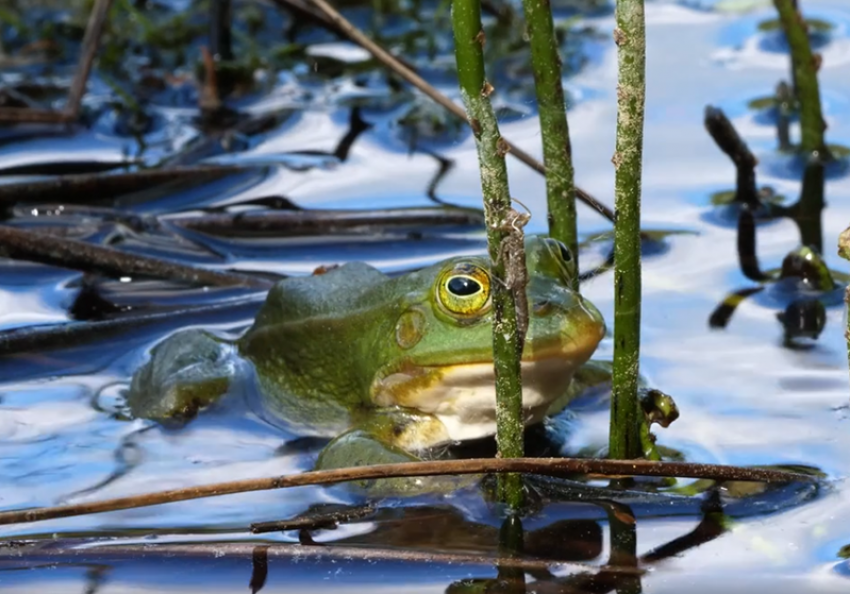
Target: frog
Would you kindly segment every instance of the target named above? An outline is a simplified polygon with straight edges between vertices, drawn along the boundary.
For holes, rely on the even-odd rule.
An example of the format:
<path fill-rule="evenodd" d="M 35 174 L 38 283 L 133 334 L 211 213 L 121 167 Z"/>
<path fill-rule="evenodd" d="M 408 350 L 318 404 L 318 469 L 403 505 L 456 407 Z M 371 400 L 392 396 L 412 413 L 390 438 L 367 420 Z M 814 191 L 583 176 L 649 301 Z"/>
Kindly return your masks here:
<path fill-rule="evenodd" d="M 261 417 L 300 436 L 331 439 L 319 453 L 315 469 L 434 459 L 452 444 L 494 435 L 497 427 L 492 337 L 494 279 L 487 256 L 456 256 L 405 274 L 392 277 L 361 261 L 322 269 L 313 275 L 285 278 L 272 287 L 251 326 L 238 338 L 223 337 L 201 328 L 182 329 L 153 347 L 149 358 L 133 375 L 125 400 L 131 417 L 186 422 L 221 399 L 234 386 L 247 380 Z M 577 273 L 574 258 L 565 244 L 546 236 L 526 235 L 523 242 L 528 272 L 528 326 L 521 357 L 522 389 L 522 421 L 526 427 L 541 423 L 554 406 L 566 407 L 574 374 L 589 360 L 606 333 L 606 323 L 597 307 L 572 287 Z"/>

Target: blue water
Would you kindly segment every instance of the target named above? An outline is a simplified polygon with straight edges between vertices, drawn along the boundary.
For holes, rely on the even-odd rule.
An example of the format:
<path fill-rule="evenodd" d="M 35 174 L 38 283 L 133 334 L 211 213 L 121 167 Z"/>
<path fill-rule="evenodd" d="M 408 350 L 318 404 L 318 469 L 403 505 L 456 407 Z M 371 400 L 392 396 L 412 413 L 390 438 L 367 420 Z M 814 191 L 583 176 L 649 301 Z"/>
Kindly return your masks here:
<path fill-rule="evenodd" d="M 829 307 L 826 328 L 812 349 L 784 349 L 781 327 L 769 302 L 751 298 L 738 307 L 726 330 L 710 330 L 707 317 L 728 293 L 752 285 L 737 268 L 734 227 L 712 216 L 711 194 L 733 188 L 734 168 L 703 130 L 704 105 L 720 105 L 759 158 L 758 181 L 795 201 L 800 177 L 777 152 L 772 120 L 747 108 L 748 101 L 769 94 L 788 73 L 788 54 L 757 24 L 774 17 L 770 4 L 739 15 L 711 10 L 718 2 L 656 2 L 647 5 L 648 70 L 642 222 L 647 229 L 688 231 L 667 237 L 666 248 L 644 258 L 641 371 L 650 383 L 675 396 L 682 416 L 667 430 L 658 429 L 659 443 L 682 451 L 689 460 L 729 464 L 807 464 L 827 472 L 831 487 L 817 500 L 780 513 L 740 520 L 722 537 L 664 562 L 642 579 L 644 592 L 769 588 L 777 592 L 847 591 L 849 571 L 837 551 L 850 542 L 848 378 L 842 307 Z M 179 320 L 78 347 L 0 360 L 0 510 L 88 501 L 220 481 L 285 474 L 309 469 L 310 456 L 280 449 L 281 433 L 249 416 L 203 415 L 179 432 L 116 417 L 121 391 L 152 345 L 183 322 L 235 332 L 251 323 L 250 306 L 215 320 Z M 270 92 L 240 100 L 240 105 L 257 114 L 282 108 L 298 110 L 269 131 L 235 143 L 236 151 L 213 149 L 210 158 L 259 165 L 249 172 L 194 186 L 147 190 L 118 198 L 119 205 L 139 214 L 160 215 L 281 195 L 303 208 L 362 209 L 434 205 L 425 192 L 440 164 L 428 152 L 412 151 L 394 121 L 409 99 L 396 101 L 379 76 L 357 86 L 349 77 L 319 83 L 297 67 L 281 74 Z M 293 516 L 313 504 L 349 501 L 339 489 L 300 488 L 215 498 L 30 524 L 0 526 L 0 584 L 4 592 L 76 592 L 96 582 L 103 592 L 172 591 L 224 591 L 247 587 L 252 574 L 250 542 L 297 542 L 296 532 L 250 535 L 248 523 Z M 388 272 L 408 270 L 451 255 L 482 252 L 483 232 L 429 233 L 421 241 L 393 235 L 326 240 L 243 240 L 194 235 L 196 247 L 129 234 L 114 223 L 90 222 L 99 233 L 120 232 L 125 247 L 144 253 L 179 253 L 183 261 L 233 269 L 305 275 L 318 266 L 362 259 Z M 600 36 L 587 42 L 587 57 L 564 81 L 574 101 L 569 112 L 577 184 L 611 205 L 616 107 L 616 51 L 609 39 L 615 23 L 609 10 L 586 14 L 580 22 Z M 201 133 L 186 121 L 192 106 L 153 101 L 157 119 L 143 151 L 135 139 L 116 135 L 108 112 L 91 128 L 60 136 L 25 137 L 0 145 L 0 169 L 15 172 L 17 182 L 46 163 L 113 164 L 141 161 L 149 166 L 181 151 Z M 496 575 L 493 566 L 344 559 L 299 560 L 271 555 L 265 591 L 444 592 L 454 580 Z M 3 261 L 0 276 L 0 329 L 63 322 L 79 289 L 81 274 L 48 267 Z M 820 78 L 830 143 L 850 146 L 850 5 L 844 0 L 803 0 L 805 13 L 835 25 L 823 42 Z M 152 552 L 147 556 L 99 555 L 96 541 L 76 558 L 21 560 L 1 544 L 8 539 L 47 538 L 52 535 L 116 537 L 108 543 L 246 542 L 240 556 L 210 548 L 196 557 Z M 474 139 L 463 129 L 422 144 L 455 164 L 436 189 L 440 200 L 470 208 L 481 205 Z M 839 170 L 828 180 L 823 221 L 825 258 L 836 271 L 848 268 L 836 253 L 836 239 L 850 221 L 850 179 Z M 546 231 L 543 178 L 509 158 L 511 190 L 534 213 L 526 232 Z M 161 283 L 114 283 L 103 285 L 109 295 L 144 306 L 176 299 L 205 302 L 210 296 L 176 291 Z M 758 254 L 764 268 L 775 268 L 799 240 L 795 225 L 786 220 L 758 227 Z M 505 102 L 521 115 L 503 122 L 502 134 L 539 157 L 540 131 L 528 99 L 519 91 Z M 699 518 L 661 517 L 638 522 L 638 552 L 645 552 L 693 529 Z M 596 449 L 606 443 L 608 413 L 583 412 L 568 445 Z M 498 526 L 498 516 L 473 495 L 462 493 L 446 500 L 469 522 Z M 373 126 L 358 137 L 344 160 L 333 155 L 348 127 L 352 97 L 365 101 L 361 117 Z M 611 272 L 585 283 L 581 291 L 613 321 Z M 311 52 L 363 60 L 357 47 L 320 36 Z M 315 537 L 328 542 L 369 533 L 376 526 L 366 521 Z M 598 215 L 580 206 L 580 231 L 587 236 L 610 228 Z M 431 75 L 441 89 L 457 99 L 454 83 L 437 60 Z M 596 356 L 610 360 L 613 344 L 606 338 Z M 90 100 L 106 88 L 95 72 Z M 584 253 L 584 264 L 599 260 L 604 250 Z M 605 563 L 609 544 L 605 548 L 590 564 Z M 155 529 L 156 538 L 138 536 Z"/>

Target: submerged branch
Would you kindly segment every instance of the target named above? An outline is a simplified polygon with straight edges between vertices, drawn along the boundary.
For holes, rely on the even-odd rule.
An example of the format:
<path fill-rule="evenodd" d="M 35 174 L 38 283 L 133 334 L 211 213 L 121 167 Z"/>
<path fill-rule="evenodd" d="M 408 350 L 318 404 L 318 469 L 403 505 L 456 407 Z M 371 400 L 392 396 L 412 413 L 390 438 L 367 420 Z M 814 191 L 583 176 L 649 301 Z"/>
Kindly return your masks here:
<path fill-rule="evenodd" d="M 61 559 L 80 559 L 95 555 L 100 563 L 107 559 L 131 558 L 136 559 L 143 556 L 160 555 L 164 558 L 235 557 L 252 557 L 258 548 L 262 547 L 266 555 L 273 558 L 357 560 L 370 561 L 392 561 L 480 565 L 486 566 L 495 565 L 520 569 L 531 572 L 547 570 L 552 567 L 568 567 L 587 573 L 595 568 L 585 564 L 557 559 L 537 559 L 458 552 L 440 552 L 436 551 L 369 546 L 349 546 L 323 542 L 314 544 L 273 542 L 233 542 L 158 544 L 153 543 L 137 544 L 100 544 L 96 547 L 73 546 L 92 542 L 89 540 L 70 539 L 60 542 L 50 541 L 50 546 L 43 546 L 39 543 L 29 544 L 11 549 L 11 553 L 17 557 L 24 553 L 28 558 Z M 604 572 L 629 575 L 640 574 L 645 570 L 633 567 L 605 566 Z M 0 559 L 5 558 L 4 551 L 0 548 Z"/>
<path fill-rule="evenodd" d="M 163 491 L 100 501 L 16 511 L 0 512 L 0 525 L 38 521 L 136 508 L 223 495 L 315 485 L 323 485 L 372 479 L 492 473 L 531 473 L 549 476 L 565 476 L 577 474 L 600 477 L 649 476 L 774 483 L 797 482 L 817 482 L 815 477 L 804 474 L 766 469 L 678 462 L 662 462 L 643 460 L 619 460 L 560 458 L 515 458 L 507 459 L 480 458 L 472 459 L 397 463 L 316 471 L 267 478 L 239 480 Z"/>
<path fill-rule="evenodd" d="M 63 175 L 44 180 L 19 182 L 0 185 L 0 208 L 8 209 L 17 204 L 28 203 L 58 202 L 63 204 L 76 203 L 90 204 L 94 201 L 109 199 L 124 193 L 139 191 L 155 186 L 172 182 L 185 180 L 199 182 L 209 181 L 229 174 L 247 171 L 246 167 L 223 165 L 210 165 L 206 166 L 187 166 L 127 172 L 103 174 L 81 174 Z"/>
<path fill-rule="evenodd" d="M 405 208 L 381 210 L 320 210 L 266 211 L 235 213 L 211 214 L 195 216 L 178 216 L 160 219 L 194 231 L 227 236 L 255 236 L 272 233 L 275 237 L 317 235 L 358 232 L 375 233 L 378 229 L 450 225 L 465 226 L 479 226 L 485 224 L 480 210 L 461 208 L 441 208 Z"/>
<path fill-rule="evenodd" d="M 274 282 L 268 279 L 237 273 L 216 271 L 185 265 L 156 258 L 127 253 L 114 249 L 6 226 L 0 226 L 0 256 L 37 262 L 44 264 L 109 275 L 117 278 L 129 276 L 142 276 L 209 286 L 241 286 L 269 289 Z"/>
<path fill-rule="evenodd" d="M 62 110 L 7 108 L 0 108 L 0 122 L 7 123 L 70 123 L 79 117 L 82 100 L 97 52 L 105 23 L 113 0 L 95 0 L 85 31 L 76 72 L 69 89 L 66 104 Z"/>
<path fill-rule="evenodd" d="M 252 317 L 266 296 L 265 291 L 253 296 L 210 305 L 183 308 L 162 312 L 134 315 L 126 315 L 112 319 L 86 322 L 74 322 L 42 326 L 29 326 L 0 331 L 0 357 L 30 352 L 39 352 L 52 349 L 73 347 L 112 335 L 125 334 L 129 331 L 138 331 L 140 327 L 177 320 L 182 322 L 201 323 L 199 316 L 210 315 L 209 323 L 222 323 L 222 313 L 237 313 L 245 309 L 243 317 Z"/>
<path fill-rule="evenodd" d="M 75 119 L 79 114 L 83 96 L 85 92 L 93 63 L 99 47 L 103 30 L 113 0 L 95 0 L 83 39 L 80 56 L 76 72 L 69 91 L 67 102 L 63 111 Z"/>
<path fill-rule="evenodd" d="M 709 105 L 705 108 L 704 123 L 706 129 L 719 148 L 730 158 L 735 165 L 737 174 L 736 189 L 734 201 L 741 204 L 745 204 L 752 208 L 760 206 L 757 187 L 755 170 L 758 163 L 757 159 L 722 110 Z"/>

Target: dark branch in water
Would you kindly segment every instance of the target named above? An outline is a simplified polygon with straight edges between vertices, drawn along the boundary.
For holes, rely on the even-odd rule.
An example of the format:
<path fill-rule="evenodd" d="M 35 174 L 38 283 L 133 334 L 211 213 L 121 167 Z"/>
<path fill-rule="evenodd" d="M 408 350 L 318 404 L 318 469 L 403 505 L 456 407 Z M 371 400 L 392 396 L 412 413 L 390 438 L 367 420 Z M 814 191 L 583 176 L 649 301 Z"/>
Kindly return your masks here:
<path fill-rule="evenodd" d="M 251 542 L 224 542 L 220 543 L 106 545 L 97 547 L 96 554 L 99 560 L 115 558 L 137 558 L 141 555 L 159 554 L 165 557 L 215 557 L 228 556 L 253 557 L 258 546 L 263 547 L 267 556 L 272 558 L 321 559 L 333 559 L 379 561 L 392 560 L 408 562 L 489 565 L 494 564 L 531 571 L 548 569 L 553 566 L 573 568 L 578 571 L 587 572 L 595 568 L 584 564 L 556 559 L 531 559 L 507 556 L 494 556 L 457 552 L 449 553 L 420 550 L 326 544 L 306 545 L 302 543 L 265 543 L 261 545 Z M 49 559 L 86 557 L 94 553 L 92 548 L 73 546 L 82 543 L 81 539 L 68 539 L 63 547 L 56 546 L 54 540 L 49 548 L 36 544 L 13 548 L 10 553 L 17 556 L 24 552 L 29 556 Z M 633 575 L 643 574 L 644 570 L 634 567 L 605 566 L 605 572 Z M 0 552 L 0 558 L 6 557 Z"/>
<path fill-rule="evenodd" d="M 253 534 L 292 530 L 311 530 L 335 528 L 340 524 L 370 517 L 376 513 L 377 508 L 369 505 L 356 508 L 346 508 L 325 513 L 307 514 L 292 519 L 253 523 L 249 526 Z"/>
<path fill-rule="evenodd" d="M 753 211 L 749 206 L 745 206 L 740 210 L 738 218 L 737 235 L 737 250 L 739 258 L 739 265 L 742 272 L 748 279 L 760 282 L 770 278 L 761 270 L 756 251 L 756 226 Z"/>
<path fill-rule="evenodd" d="M 653 476 L 774 483 L 795 482 L 816 482 L 816 478 L 810 475 L 766 469 L 679 462 L 661 462 L 642 460 L 618 460 L 563 458 L 479 458 L 463 460 L 447 460 L 386 464 L 316 471 L 266 478 L 241 480 L 184 488 L 100 501 L 16 511 L 0 512 L 0 525 L 38 521 L 128 509 L 230 494 L 304 486 L 334 484 L 348 481 L 390 478 L 492 473 L 531 473 L 550 476 L 565 476 L 577 474 L 608 477 Z"/>
<path fill-rule="evenodd" d="M 719 148 L 732 160 L 736 167 L 737 175 L 736 192 L 734 201 L 755 208 L 760 205 L 756 183 L 755 169 L 758 161 L 722 110 L 708 105 L 705 110 L 704 124 L 708 132 Z"/>
<path fill-rule="evenodd" d="M 0 110 L 0 123 L 54 123 L 59 124 L 68 123 L 76 119 L 76 116 L 68 114 L 62 111 L 56 111 L 45 109 L 2 107 Z"/>
<path fill-rule="evenodd" d="M 77 119 L 80 112 L 81 104 L 94 59 L 97 53 L 103 29 L 113 0 L 95 0 L 87 25 L 82 44 L 76 73 L 69 90 L 65 107 L 60 111 L 30 109 L 8 108 L 0 109 L 0 122 L 19 123 L 31 122 L 54 123 L 67 123 Z"/>
<path fill-rule="evenodd" d="M 0 256 L 25 260 L 84 271 L 105 274 L 113 277 L 140 276 L 211 286 L 240 286 L 268 289 L 273 283 L 268 279 L 236 273 L 215 271 L 181 264 L 155 258 L 122 252 L 114 249 L 0 225 Z"/>
<path fill-rule="evenodd" d="M 75 118 L 79 115 L 82 99 L 85 92 L 94 59 L 97 53 L 105 23 L 113 0 L 96 0 L 89 19 L 82 44 L 80 57 L 74 79 L 69 90 L 68 99 L 63 111 Z"/>
<path fill-rule="evenodd" d="M 0 357 L 30 352 L 40 352 L 51 349 L 72 347 L 115 334 L 124 334 L 130 330 L 137 331 L 140 327 L 175 320 L 180 320 L 185 323 L 187 319 L 198 324 L 198 317 L 210 314 L 211 321 L 220 322 L 222 313 L 233 312 L 245 307 L 245 316 L 253 315 L 259 303 L 265 299 L 265 292 L 242 299 L 211 305 L 185 308 L 169 311 L 138 315 L 129 315 L 103 321 L 69 323 L 46 326 L 30 326 L 8 330 L 0 331 Z"/>
<path fill-rule="evenodd" d="M 253 236 L 272 233 L 275 237 L 291 236 L 322 235 L 340 233 L 371 233 L 391 227 L 413 227 L 443 225 L 483 226 L 484 218 L 480 210 L 459 208 L 411 208 L 373 211 L 324 210 L 267 211 L 216 214 L 168 218 L 163 220 L 194 231 L 227 236 Z"/>
<path fill-rule="evenodd" d="M 310 0 L 311 3 L 349 39 L 364 48 L 386 67 L 415 87 L 458 118 L 468 122 L 467 115 L 463 107 L 457 104 L 436 89 L 410 68 L 369 38 L 324 0 Z M 525 164 L 545 176 L 546 172 L 544 165 L 529 154 L 502 137 L 506 150 Z M 610 221 L 614 222 L 614 212 L 607 206 L 599 202 L 593 197 L 579 188 L 575 188 L 577 198 L 598 212 Z"/>
<path fill-rule="evenodd" d="M 217 165 L 210 166 L 187 166 L 108 174 L 79 174 L 60 176 L 44 180 L 6 184 L 0 185 L 0 207 L 9 208 L 15 204 L 53 202 L 66 204 L 78 202 L 88 204 L 94 201 L 108 199 L 125 193 L 139 191 L 158 185 L 176 181 L 188 180 L 200 182 L 214 179 L 245 170 L 245 167 Z"/>

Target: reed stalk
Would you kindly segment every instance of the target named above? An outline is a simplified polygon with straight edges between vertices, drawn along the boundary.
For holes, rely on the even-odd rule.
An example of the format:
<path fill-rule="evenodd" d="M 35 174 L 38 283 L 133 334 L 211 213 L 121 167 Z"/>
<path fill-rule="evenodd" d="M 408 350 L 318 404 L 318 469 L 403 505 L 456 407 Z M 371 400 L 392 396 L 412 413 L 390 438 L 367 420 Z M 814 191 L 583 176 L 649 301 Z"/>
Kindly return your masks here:
<path fill-rule="evenodd" d="M 612 160 L 615 168 L 615 199 L 614 284 L 615 290 L 613 384 L 610 421 L 609 456 L 616 459 L 628 459 L 641 457 L 640 423 L 641 413 L 638 397 L 640 330 L 641 266 L 640 210 L 645 94 L 645 27 L 644 0 L 617 0 L 614 37 L 618 48 L 618 111 L 615 155 Z"/>
<path fill-rule="evenodd" d="M 800 105 L 801 142 L 799 147 L 804 153 L 822 152 L 826 150 L 824 135 L 826 127 L 822 112 L 817 72 L 820 65 L 820 56 L 812 52 L 808 35 L 808 28 L 798 8 L 795 0 L 773 0 L 789 45 L 797 95 Z"/>
<path fill-rule="evenodd" d="M 514 458 L 523 456 L 523 428 L 521 420 L 522 387 L 521 383 L 520 360 L 522 338 L 519 334 L 515 297 L 506 281 L 506 258 L 502 256 L 502 246 L 512 231 L 506 223 L 510 220 L 511 206 L 505 157 L 507 145 L 501 137 L 495 115 L 489 97 L 494 89 L 486 80 L 483 53 L 485 38 L 481 22 L 480 0 L 455 0 L 452 5 L 452 16 L 458 76 L 462 97 L 475 138 L 478 155 L 489 251 L 492 262 L 493 344 L 497 406 L 496 413 L 498 450 L 500 458 Z M 517 509 L 522 503 L 522 486 L 520 475 L 499 476 L 499 500 Z"/>
<path fill-rule="evenodd" d="M 574 170 L 571 158 L 571 147 L 562 78 L 562 67 L 549 0 L 524 0 L 523 5 L 530 45 L 540 121 L 546 179 L 549 231 L 550 236 L 561 241 L 569 247 L 578 265 L 578 251 L 574 175 Z M 578 279 L 577 275 L 575 280 L 577 289 Z"/>

